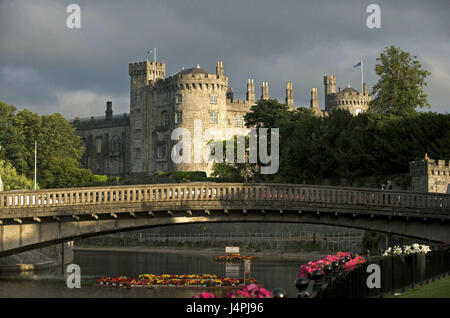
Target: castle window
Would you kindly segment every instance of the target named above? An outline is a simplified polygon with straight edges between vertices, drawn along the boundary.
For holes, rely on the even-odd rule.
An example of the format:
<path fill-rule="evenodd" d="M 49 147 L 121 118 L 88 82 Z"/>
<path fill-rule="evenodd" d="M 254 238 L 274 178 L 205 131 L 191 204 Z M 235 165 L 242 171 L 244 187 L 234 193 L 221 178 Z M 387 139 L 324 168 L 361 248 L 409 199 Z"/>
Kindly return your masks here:
<path fill-rule="evenodd" d="M 139 148 L 137 148 L 135 149 L 136 153 L 136 157 L 134 158 L 139 159 L 141 158 L 141 149 Z"/>
<path fill-rule="evenodd" d="M 186 89 L 189 89 L 189 84 L 184 84 L 186 85 Z"/>
<path fill-rule="evenodd" d="M 210 98 L 210 103 L 213 104 L 217 104 L 217 95 L 211 95 Z"/>
<path fill-rule="evenodd" d="M 97 137 L 96 140 L 96 151 L 97 153 L 101 153 L 102 151 L 102 139 L 101 137 Z"/>
<path fill-rule="evenodd" d="M 180 104 L 182 101 L 182 95 L 180 94 L 176 94 L 176 101 L 175 99 L 176 103 L 176 104 Z"/>
<path fill-rule="evenodd" d="M 210 111 L 210 122 L 216 124 L 218 119 L 218 115 L 216 111 Z"/>
<path fill-rule="evenodd" d="M 243 116 L 241 115 L 236 115 L 236 127 L 243 127 Z"/>
<path fill-rule="evenodd" d="M 159 145 L 157 149 L 157 157 L 161 159 L 166 158 L 167 154 L 167 150 L 166 145 Z"/>
<path fill-rule="evenodd" d="M 231 125 L 231 120 L 229 119 L 227 119 L 227 125 Z"/>
<path fill-rule="evenodd" d="M 182 112 L 176 112 L 175 115 L 175 123 L 178 124 L 182 123 Z"/>
<path fill-rule="evenodd" d="M 202 89 L 202 85 L 203 84 L 199 83 L 199 88 Z"/>
<path fill-rule="evenodd" d="M 195 83 L 192 83 L 192 88 L 195 89 L 196 87 Z"/>
<path fill-rule="evenodd" d="M 163 111 L 161 114 L 161 119 L 160 124 L 163 126 L 168 126 L 169 124 L 169 118 L 168 113 L 167 111 Z"/>

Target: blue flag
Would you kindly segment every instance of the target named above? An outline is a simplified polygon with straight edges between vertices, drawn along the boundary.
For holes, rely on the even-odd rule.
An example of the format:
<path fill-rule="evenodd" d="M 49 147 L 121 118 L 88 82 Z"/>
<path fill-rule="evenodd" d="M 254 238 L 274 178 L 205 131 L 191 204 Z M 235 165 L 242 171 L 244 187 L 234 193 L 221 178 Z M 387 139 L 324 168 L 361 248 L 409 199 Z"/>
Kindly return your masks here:
<path fill-rule="evenodd" d="M 354 68 L 360 66 L 361 66 L 361 61 L 355 65 L 354 64 Z"/>

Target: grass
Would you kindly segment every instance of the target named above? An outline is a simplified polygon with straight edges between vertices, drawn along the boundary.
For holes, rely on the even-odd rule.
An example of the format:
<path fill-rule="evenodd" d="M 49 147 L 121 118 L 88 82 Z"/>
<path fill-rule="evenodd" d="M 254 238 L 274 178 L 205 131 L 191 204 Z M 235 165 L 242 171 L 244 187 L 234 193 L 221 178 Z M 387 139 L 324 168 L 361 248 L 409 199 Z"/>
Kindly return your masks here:
<path fill-rule="evenodd" d="M 450 298 L 450 276 L 431 283 L 426 285 L 406 290 L 406 292 L 401 294 L 397 296 L 391 296 L 394 298 Z"/>

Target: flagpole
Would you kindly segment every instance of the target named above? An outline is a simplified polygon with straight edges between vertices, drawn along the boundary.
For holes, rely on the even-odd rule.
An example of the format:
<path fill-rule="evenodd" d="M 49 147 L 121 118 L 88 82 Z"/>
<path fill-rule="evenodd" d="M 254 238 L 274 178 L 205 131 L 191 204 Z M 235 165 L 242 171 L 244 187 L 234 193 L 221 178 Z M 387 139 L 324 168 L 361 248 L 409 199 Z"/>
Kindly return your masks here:
<path fill-rule="evenodd" d="M 364 83 L 363 76 L 363 62 L 361 59 L 361 92 L 364 93 L 363 90 Z"/>
<path fill-rule="evenodd" d="M 37 153 L 37 141 L 35 141 L 35 145 L 34 158 L 34 190 L 38 189 L 37 188 L 37 162 L 36 164 L 37 160 L 36 161 Z"/>

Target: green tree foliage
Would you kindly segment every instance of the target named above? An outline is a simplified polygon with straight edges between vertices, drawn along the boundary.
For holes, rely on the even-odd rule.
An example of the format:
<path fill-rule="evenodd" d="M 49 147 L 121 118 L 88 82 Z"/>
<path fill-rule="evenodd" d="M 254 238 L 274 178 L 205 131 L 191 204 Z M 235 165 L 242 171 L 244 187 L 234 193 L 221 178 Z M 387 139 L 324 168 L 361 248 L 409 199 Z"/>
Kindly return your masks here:
<path fill-rule="evenodd" d="M 425 81 L 426 77 L 431 74 L 428 70 L 423 70 L 421 65 L 416 56 L 411 57 L 410 53 L 402 51 L 399 47 L 391 46 L 386 48 L 377 59 L 378 63 L 375 67 L 375 72 L 380 78 L 378 82 L 373 88 L 373 93 L 374 97 L 369 106 L 369 112 L 394 115 L 407 115 L 415 113 L 417 108 L 430 107 L 427 101 L 427 94 L 424 93 L 423 89 L 427 84 Z"/>
<path fill-rule="evenodd" d="M 308 109 L 302 108 L 291 111 L 272 100 L 258 102 L 246 118 L 247 125 L 280 129 L 280 167 L 278 173 L 272 176 L 256 176 L 255 179 L 275 182 L 321 184 L 324 178 L 338 184 L 344 179 L 350 182 L 355 179 L 376 176 L 382 177 L 402 173 L 409 173 L 409 162 L 422 158 L 426 152 L 432 158 L 450 160 L 450 114 L 418 113 L 414 116 L 388 116 L 375 113 L 365 113 L 354 116 L 345 110 L 337 110 L 325 117 L 314 116 Z M 241 172 L 245 164 L 223 163 L 214 165 L 214 176 L 232 179 L 242 179 Z"/>
<path fill-rule="evenodd" d="M 92 171 L 80 168 L 80 160 L 84 151 L 80 137 L 75 135 L 75 131 L 68 121 L 59 114 L 55 114 L 42 116 L 27 109 L 15 113 L 15 106 L 0 103 L 0 125 L 2 129 L 0 136 L 0 156 L 7 161 L 21 174 L 30 179 L 34 179 L 34 153 L 35 141 L 37 141 L 37 180 L 42 188 L 50 188 L 73 187 L 85 185 L 92 183 Z"/>
<path fill-rule="evenodd" d="M 27 189 L 30 190 L 34 189 L 34 181 L 29 179 L 23 175 L 17 173 L 16 169 L 8 162 L 4 161 L 5 160 L 0 160 L 0 175 L 2 179 L 5 191 L 14 190 L 23 190 Z"/>

